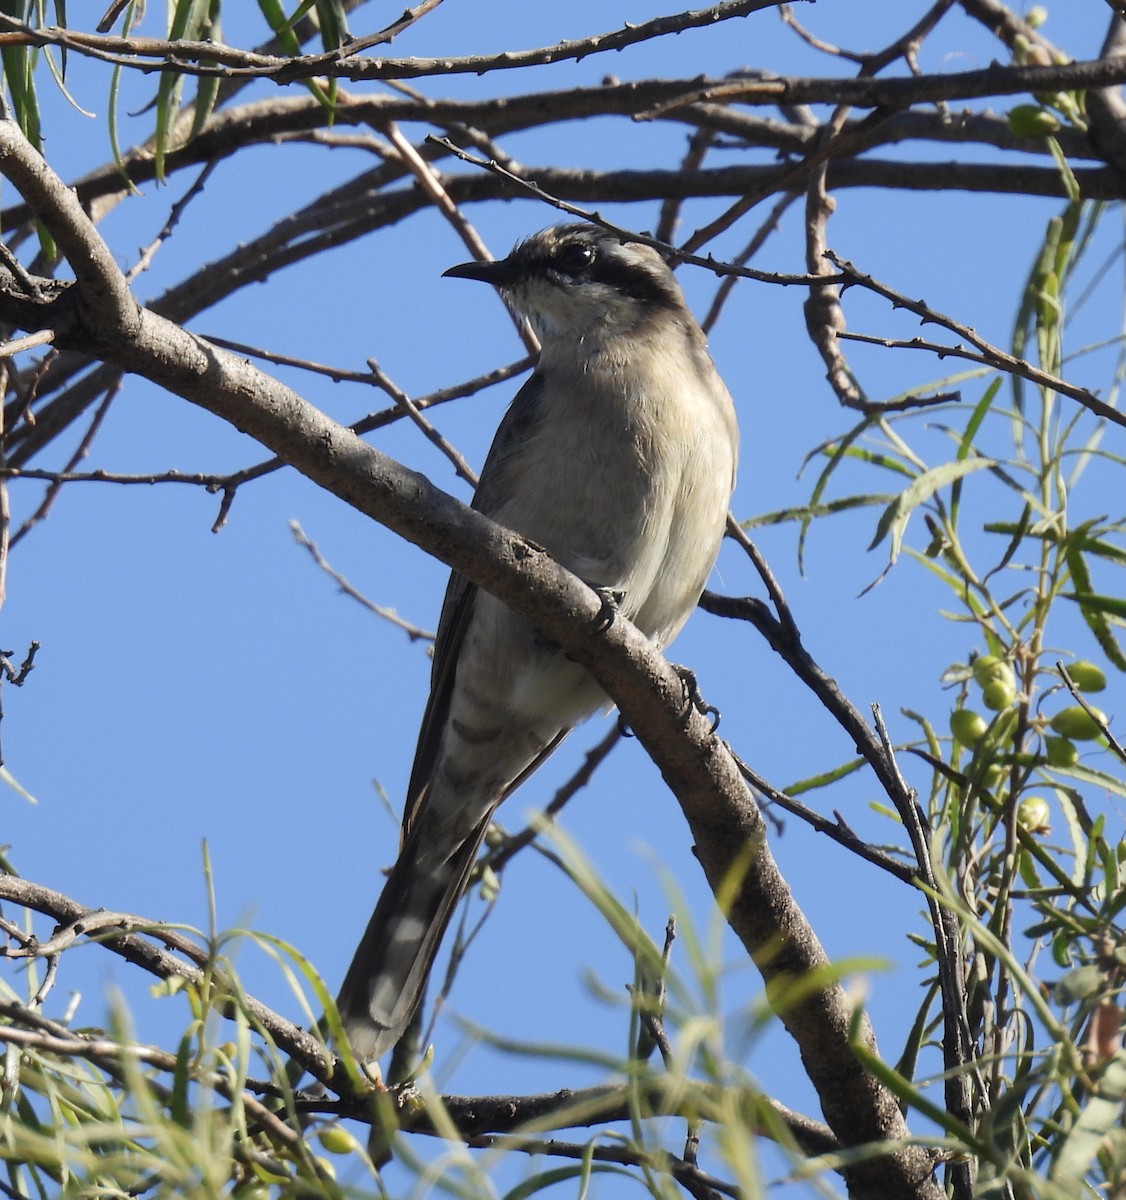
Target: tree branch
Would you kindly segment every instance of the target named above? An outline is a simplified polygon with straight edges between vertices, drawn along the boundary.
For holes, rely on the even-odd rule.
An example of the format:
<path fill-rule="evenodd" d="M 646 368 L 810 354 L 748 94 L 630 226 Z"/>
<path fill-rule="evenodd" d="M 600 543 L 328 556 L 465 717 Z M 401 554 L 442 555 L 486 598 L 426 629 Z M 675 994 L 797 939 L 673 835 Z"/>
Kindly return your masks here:
<path fill-rule="evenodd" d="M 126 327 L 113 312 L 106 321 L 84 299 L 84 288 L 102 294 L 124 286 L 96 231 L 77 205 L 59 201 L 61 185 L 12 122 L 2 123 L 0 169 L 50 182 L 30 190 L 44 222 L 63 236 L 85 263 L 98 263 L 114 279 L 80 279 L 64 293 L 76 292 L 67 322 L 55 323 L 61 345 L 137 373 L 217 416 L 269 447 L 314 482 L 501 598 L 590 671 L 615 702 L 679 801 L 695 842 L 695 850 L 712 890 L 733 896 L 728 919 L 762 972 L 771 995 L 798 979 L 827 975 L 828 958 L 770 856 L 761 817 L 734 761 L 706 718 L 686 696 L 681 677 L 634 627 L 620 617 L 605 629 L 601 598 L 529 541 L 496 525 L 373 448 L 249 364 L 145 308 Z M 845 1168 L 852 1194 L 858 1197 L 939 1197 L 928 1152 L 907 1142 L 908 1130 L 894 1094 L 862 1067 L 850 1048 L 853 1035 L 877 1054 L 871 1026 L 837 983 L 812 988 L 778 1014 L 797 1043 L 831 1128 L 844 1145 L 894 1144 L 888 1154 L 855 1162 Z M 30 330 L 40 327 L 26 298 L 0 295 L 0 316 Z M 57 305 L 42 305 L 50 316 Z"/>
<path fill-rule="evenodd" d="M 180 978 L 199 984 L 215 979 L 206 952 L 178 931 L 154 922 L 121 914 L 127 929 L 143 926 L 145 933 L 100 931 L 99 941 L 116 954 L 160 979 Z M 332 1060 L 318 1041 L 305 1031 L 285 1020 L 258 1001 L 246 997 L 245 1010 L 286 1054 L 298 1060 L 317 1078 L 326 1081 L 332 1077 Z M 86 907 L 62 893 L 16 876 L 0 873 L 0 898 L 52 917 L 57 923 L 70 927 L 89 921 L 96 925 L 102 910 Z M 163 942 L 174 946 L 176 955 L 157 944 Z"/>

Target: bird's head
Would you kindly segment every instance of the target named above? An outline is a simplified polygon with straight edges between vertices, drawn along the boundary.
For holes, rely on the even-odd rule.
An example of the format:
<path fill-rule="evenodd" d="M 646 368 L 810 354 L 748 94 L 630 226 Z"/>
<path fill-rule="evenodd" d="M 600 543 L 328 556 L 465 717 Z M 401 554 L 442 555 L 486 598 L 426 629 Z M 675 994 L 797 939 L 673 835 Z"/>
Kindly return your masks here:
<path fill-rule="evenodd" d="M 521 241 L 506 258 L 493 262 L 470 262 L 450 268 L 444 275 L 486 281 L 502 291 L 517 311 L 526 316 L 545 345 L 554 340 L 585 340 L 602 336 L 637 334 L 653 321 L 682 316 L 687 312 L 683 294 L 671 271 L 657 252 L 644 244 L 627 241 L 592 224 L 569 224 L 547 228 Z"/>

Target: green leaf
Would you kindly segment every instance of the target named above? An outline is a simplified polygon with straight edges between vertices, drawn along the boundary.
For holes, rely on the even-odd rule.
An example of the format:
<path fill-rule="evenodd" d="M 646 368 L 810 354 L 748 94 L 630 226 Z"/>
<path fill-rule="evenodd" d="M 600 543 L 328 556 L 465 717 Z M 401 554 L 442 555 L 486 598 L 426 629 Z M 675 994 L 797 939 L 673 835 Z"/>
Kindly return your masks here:
<path fill-rule="evenodd" d="M 1001 385 L 1001 378 L 997 377 L 989 385 L 974 409 L 963 433 L 956 456 L 959 461 L 966 459 L 973 445 L 973 440 L 990 409 Z"/>
<path fill-rule="evenodd" d="M 1095 770 L 1080 763 L 1069 767 L 1053 767 L 1053 771 L 1057 776 L 1072 778 L 1093 788 L 1101 788 L 1126 800 L 1126 782 L 1106 772 Z"/>
<path fill-rule="evenodd" d="M 258 0 L 260 10 L 278 41 L 284 53 L 297 56 L 301 51 L 300 43 L 293 31 L 293 19 L 287 18 L 278 0 Z"/>
<path fill-rule="evenodd" d="M 1103 985 L 1105 977 L 1103 971 L 1095 964 L 1087 964 L 1067 972 L 1055 985 L 1053 992 L 1055 1001 L 1064 1006 L 1080 1002 L 1096 995 Z"/>
<path fill-rule="evenodd" d="M 326 51 L 331 51 L 339 48 L 349 40 L 346 9 L 341 0 L 317 0 L 316 7 L 321 34 L 322 45 Z"/>
<path fill-rule="evenodd" d="M 972 472 L 993 466 L 992 460 L 980 458 L 970 460 L 952 461 L 924 472 L 889 505 L 881 517 L 874 537 L 868 549 L 875 549 L 889 534 L 891 538 L 890 562 L 894 563 L 898 557 L 909 519 L 914 510 L 933 496 L 939 489 Z"/>
<path fill-rule="evenodd" d="M 938 982 L 930 984 L 913 1022 L 895 1069 L 898 1074 L 908 1080 L 914 1080 L 915 1070 L 920 1052 L 926 1043 L 928 1030 L 932 1023 L 931 1007 L 938 992 Z"/>
<path fill-rule="evenodd" d="M 1109 661 L 1121 670 L 1126 670 L 1126 654 L 1119 645 L 1110 627 L 1107 616 L 1126 619 L 1126 601 L 1119 597 L 1104 596 L 1094 593 L 1090 572 L 1082 552 L 1078 546 L 1069 542 L 1066 551 L 1066 559 L 1075 589 L 1075 593 L 1061 593 L 1064 598 L 1071 599 L 1078 603 L 1082 617 Z"/>
<path fill-rule="evenodd" d="M 862 1065 L 900 1100 L 902 1106 L 913 1108 L 936 1123 L 962 1147 L 987 1159 L 990 1150 L 984 1141 L 979 1140 L 969 1128 L 949 1114 L 943 1106 L 935 1103 L 923 1092 L 877 1056 L 859 1035 L 859 1023 L 863 1009 L 858 1006 L 854 1011 L 849 1039 L 851 1048 Z"/>
<path fill-rule="evenodd" d="M 744 530 L 775 525 L 793 521 L 800 521 L 806 524 L 817 518 L 836 514 L 859 508 L 885 505 L 895 497 L 890 493 L 875 493 L 863 495 L 855 495 L 819 504 L 807 504 L 767 513 L 741 520 L 740 525 Z"/>
<path fill-rule="evenodd" d="M 1032 510 L 1030 505 L 1026 503 L 1022 508 L 1021 517 L 1013 528 L 1012 535 L 997 564 L 989 570 L 983 579 L 987 580 L 995 573 L 1004 569 L 1012 559 L 1025 537 L 1029 533 L 1032 522 Z"/>
<path fill-rule="evenodd" d="M 42 150 L 40 122 L 38 106 L 34 85 L 34 67 L 38 51 L 31 47 L 5 44 L 0 56 L 3 66 L 4 79 L 7 85 L 12 109 L 20 127 L 36 149 Z"/>
<path fill-rule="evenodd" d="M 1070 205 L 1077 206 L 1081 200 L 1081 191 L 1078 182 L 1057 141 L 1054 137 L 1049 137 L 1045 140 L 1058 168 Z"/>
<path fill-rule="evenodd" d="M 636 1181 L 634 1173 L 622 1167 L 598 1162 L 585 1161 L 581 1164 L 554 1168 L 534 1175 L 518 1184 L 505 1194 L 502 1200 L 523 1200 L 556 1184 L 574 1179 L 582 1180 L 585 1186 L 591 1174 L 617 1174 Z"/>
<path fill-rule="evenodd" d="M 973 447 L 973 442 L 1001 387 L 1001 377 L 997 376 L 989 385 L 974 409 L 966 426 L 959 444 L 956 456 L 957 461 L 967 460 Z M 961 498 L 962 482 L 960 478 L 954 481 L 951 492 L 950 515 L 950 529 L 956 529 Z"/>
<path fill-rule="evenodd" d="M 186 1033 L 180 1040 L 177 1049 L 171 1096 L 170 1116 L 185 1129 L 190 1128 L 192 1119 L 191 1088 L 191 1070 L 193 1054 L 192 1039 Z"/>
<path fill-rule="evenodd" d="M 1126 1096 L 1126 1057 L 1120 1049 L 1107 1065 L 1100 1078 L 1095 1092 L 1084 1106 L 1075 1124 L 1068 1133 L 1051 1172 L 1052 1181 L 1075 1186 L 1077 1194 L 1107 1139 L 1119 1127 L 1123 1110 L 1123 1101 Z"/>
<path fill-rule="evenodd" d="M 795 796 L 827 786 L 854 773 L 865 765 L 866 759 L 858 758 L 846 762 L 833 769 L 799 781 L 783 789 L 787 795 Z"/>
<path fill-rule="evenodd" d="M 1100 611 L 1118 618 L 1126 619 L 1126 602 L 1123 598 L 1087 592 L 1060 592 L 1061 596 L 1075 601 L 1082 605 L 1088 605 Z"/>
<path fill-rule="evenodd" d="M 164 164 L 170 147 L 170 138 L 179 113 L 185 75 L 175 69 L 167 69 L 161 72 L 156 95 L 156 126 L 154 142 L 154 162 L 156 179 L 160 182 L 165 182 Z M 200 40 L 210 35 L 213 0 L 179 0 L 173 13 L 168 33 L 168 40 Z"/>
<path fill-rule="evenodd" d="M 193 118 L 188 140 L 193 139 L 202 129 L 213 112 L 219 92 L 221 80 L 218 75 L 200 77 L 193 103 Z M 215 41 L 222 41 L 220 20 L 222 0 L 212 0 L 207 23 L 206 36 Z M 213 60 L 201 58 L 200 65 L 214 65 Z"/>
<path fill-rule="evenodd" d="M 802 463 L 802 472 L 812 459 L 819 455 L 826 455 L 829 460 L 818 476 L 808 502 L 809 507 L 818 506 L 833 474 L 846 455 L 852 443 L 874 423 L 874 417 L 867 417 L 841 438 L 822 444 L 806 455 Z M 813 518 L 807 518 L 802 520 L 798 541 L 798 570 L 804 573 L 804 547 Z"/>
<path fill-rule="evenodd" d="M 345 9 L 339 0 L 306 0 L 298 6 L 292 15 L 287 17 L 278 0 L 258 0 L 259 8 L 278 41 L 283 52 L 291 56 L 301 55 L 301 44 L 294 31 L 294 26 L 315 6 L 325 51 L 334 50 L 348 40 Z M 335 108 L 338 81 L 330 79 L 328 89 L 317 79 L 306 79 L 301 82 L 313 94 L 326 110 L 330 120 Z"/>
<path fill-rule="evenodd" d="M 13 777 L 5 766 L 0 765 L 0 783 L 4 783 L 13 790 L 23 799 L 29 804 L 36 805 L 38 802 L 35 797 L 31 794 Z"/>

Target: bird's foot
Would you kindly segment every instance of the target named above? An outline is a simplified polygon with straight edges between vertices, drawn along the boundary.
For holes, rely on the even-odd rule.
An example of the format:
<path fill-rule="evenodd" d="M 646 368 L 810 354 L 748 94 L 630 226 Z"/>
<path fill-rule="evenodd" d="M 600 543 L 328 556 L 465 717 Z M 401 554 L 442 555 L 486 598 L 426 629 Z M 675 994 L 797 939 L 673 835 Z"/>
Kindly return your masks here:
<path fill-rule="evenodd" d="M 715 732 L 720 722 L 721 716 L 718 708 L 705 702 L 699 690 L 695 673 L 688 667 L 678 664 L 670 664 L 679 676 L 684 690 L 684 697 L 687 715 L 688 708 L 692 708 L 702 715 L 711 718 L 711 731 Z"/>
<path fill-rule="evenodd" d="M 601 633 L 610 628 L 625 597 L 625 591 L 604 587 L 595 587 L 594 590 L 600 599 L 601 605 L 598 615 L 594 619 L 595 631 Z"/>
<path fill-rule="evenodd" d="M 676 663 L 670 664 L 680 679 L 684 692 L 685 718 L 691 708 L 702 715 L 711 718 L 711 732 L 715 732 L 722 718 L 718 708 L 705 702 L 699 690 L 695 674 L 690 668 Z M 623 717 L 618 715 L 618 730 L 623 737 L 631 737 L 635 736 Z"/>
<path fill-rule="evenodd" d="M 556 651 L 560 648 L 558 642 L 547 636 L 538 626 L 532 628 L 530 638 L 533 645 L 538 649 L 549 651 Z"/>

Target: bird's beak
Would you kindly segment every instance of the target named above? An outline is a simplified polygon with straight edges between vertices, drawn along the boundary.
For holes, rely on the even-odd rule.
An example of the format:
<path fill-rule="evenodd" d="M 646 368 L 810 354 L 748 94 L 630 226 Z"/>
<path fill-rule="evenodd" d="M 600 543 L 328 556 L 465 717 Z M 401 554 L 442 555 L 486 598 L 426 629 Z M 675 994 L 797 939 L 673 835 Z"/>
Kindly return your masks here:
<path fill-rule="evenodd" d="M 497 261 L 475 261 L 456 265 L 443 272 L 443 277 L 463 278 L 486 282 L 498 287 L 505 287 L 515 282 L 519 273 L 508 258 Z"/>

